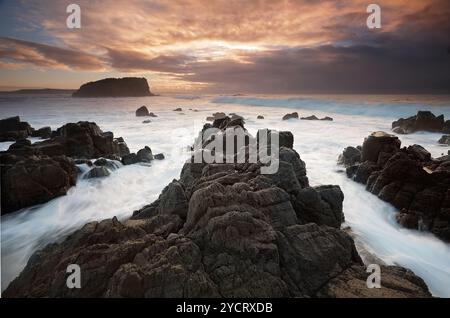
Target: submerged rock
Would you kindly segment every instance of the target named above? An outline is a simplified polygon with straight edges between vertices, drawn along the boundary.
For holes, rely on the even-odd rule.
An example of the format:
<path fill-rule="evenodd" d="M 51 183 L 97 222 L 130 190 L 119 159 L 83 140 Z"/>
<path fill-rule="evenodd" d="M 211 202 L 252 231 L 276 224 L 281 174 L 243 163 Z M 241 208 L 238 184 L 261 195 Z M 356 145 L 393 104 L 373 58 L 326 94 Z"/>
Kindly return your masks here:
<path fill-rule="evenodd" d="M 299 117 L 298 113 L 296 112 L 292 112 L 294 113 L 287 114 L 283 116 L 282 120 L 294 119 L 298 119 Z"/>
<path fill-rule="evenodd" d="M 439 139 L 438 143 L 441 144 L 446 145 L 450 145 L 450 135 L 444 135 Z"/>
<path fill-rule="evenodd" d="M 150 116 L 148 108 L 145 105 L 140 107 L 136 110 L 136 113 L 135 111 L 137 117 L 143 117 Z"/>
<path fill-rule="evenodd" d="M 110 175 L 110 173 L 108 169 L 104 166 L 98 166 L 93 168 L 87 172 L 84 178 L 87 179 L 100 178 L 105 177 Z"/>
<path fill-rule="evenodd" d="M 182 110 L 182 108 L 177 108 L 172 111 L 181 112 Z"/>
<path fill-rule="evenodd" d="M 264 116 L 260 115 L 259 116 L 258 114 L 257 119 L 264 119 Z"/>

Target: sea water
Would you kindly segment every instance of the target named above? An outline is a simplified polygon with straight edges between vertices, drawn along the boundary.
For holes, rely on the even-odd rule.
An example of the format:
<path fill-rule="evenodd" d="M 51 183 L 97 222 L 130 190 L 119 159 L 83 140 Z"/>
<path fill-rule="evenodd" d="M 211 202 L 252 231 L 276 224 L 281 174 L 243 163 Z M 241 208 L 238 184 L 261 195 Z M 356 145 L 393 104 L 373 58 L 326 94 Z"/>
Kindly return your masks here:
<path fill-rule="evenodd" d="M 150 165 L 134 165 L 121 167 L 105 178 L 87 180 L 79 179 L 75 187 L 71 188 L 66 195 L 41 205 L 24 209 L 1 217 L 1 273 L 2 291 L 20 273 L 33 253 L 49 243 L 60 241 L 87 222 L 105 219 L 115 216 L 122 220 L 131 216 L 134 210 L 154 201 L 164 187 L 173 179 L 178 177 L 184 162 L 189 156 L 188 149 L 208 115 L 219 111 L 237 113 L 245 118 L 247 128 L 253 135 L 260 128 L 288 130 L 294 134 L 294 147 L 306 163 L 308 177 L 312 186 L 327 184 L 338 184 L 344 192 L 345 227 L 350 227 L 359 249 L 372 254 L 381 262 L 390 265 L 399 265 L 410 269 L 425 280 L 434 296 L 450 297 L 450 246 L 428 233 L 402 228 L 395 221 L 395 208 L 365 190 L 364 186 L 348 179 L 340 166 L 336 164 L 338 156 L 346 146 L 361 145 L 364 138 L 373 131 L 381 130 L 389 132 L 393 120 L 414 115 L 419 110 L 430 110 L 450 119 L 450 96 L 318 96 L 257 96 L 179 95 L 133 98 L 72 98 L 67 95 L 1 95 L 0 100 L 0 119 L 17 115 L 37 129 L 46 125 L 55 129 L 66 123 L 86 120 L 95 122 L 105 131 L 113 131 L 115 136 L 123 136 L 131 151 L 136 151 L 145 146 L 150 146 L 154 153 L 165 153 L 166 160 L 155 161 Z M 436 158 L 450 149 L 437 144 L 441 134 L 424 132 L 398 136 L 404 145 L 421 144 Z M 333 117 L 334 121 L 281 120 L 283 114 L 296 111 L 302 116 Z M 146 104 L 150 111 L 158 115 L 147 124 L 142 123 L 144 118 L 135 116 L 135 109 Z M 11 143 L 0 143 L 0 150 L 6 150 Z M 257 115 L 263 115 L 265 119 L 261 120 L 256 119 Z M 183 112 L 173 112 L 178 107 L 182 108 Z M 39 141 L 32 137 L 32 142 Z"/>

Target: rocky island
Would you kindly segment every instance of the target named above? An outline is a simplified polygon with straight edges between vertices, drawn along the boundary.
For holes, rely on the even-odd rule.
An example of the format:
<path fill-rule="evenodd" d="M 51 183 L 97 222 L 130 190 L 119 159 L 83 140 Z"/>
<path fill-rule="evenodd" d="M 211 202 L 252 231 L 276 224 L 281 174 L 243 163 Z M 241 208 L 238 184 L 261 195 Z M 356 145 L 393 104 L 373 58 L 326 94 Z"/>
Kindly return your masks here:
<path fill-rule="evenodd" d="M 127 77 L 122 78 L 108 78 L 84 84 L 76 91 L 71 95 L 74 97 L 132 97 L 153 96 L 150 90 L 147 80 L 145 78 Z"/>

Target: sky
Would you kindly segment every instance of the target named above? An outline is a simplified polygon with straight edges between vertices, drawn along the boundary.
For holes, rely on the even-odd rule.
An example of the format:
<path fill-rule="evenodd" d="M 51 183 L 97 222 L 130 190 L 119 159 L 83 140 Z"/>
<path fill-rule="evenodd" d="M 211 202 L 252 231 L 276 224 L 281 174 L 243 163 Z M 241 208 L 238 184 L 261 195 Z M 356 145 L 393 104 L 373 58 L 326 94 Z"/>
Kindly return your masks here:
<path fill-rule="evenodd" d="M 269 94 L 325 93 L 450 93 L 450 0 L 445 0 L 322 0 L 160 0 L 129 0 L 125 1 L 95 0 L 44 0 L 36 1 L 0 0 L 0 90 L 24 88 L 57 88 L 74 89 L 86 82 L 108 77 L 138 76 L 148 78 L 152 92 L 262 93 Z M 369 29 L 365 23 L 369 15 L 365 10 L 372 1 L 381 7 L 381 29 Z M 81 7 L 81 29 L 68 29 L 66 8 L 73 2 Z"/>

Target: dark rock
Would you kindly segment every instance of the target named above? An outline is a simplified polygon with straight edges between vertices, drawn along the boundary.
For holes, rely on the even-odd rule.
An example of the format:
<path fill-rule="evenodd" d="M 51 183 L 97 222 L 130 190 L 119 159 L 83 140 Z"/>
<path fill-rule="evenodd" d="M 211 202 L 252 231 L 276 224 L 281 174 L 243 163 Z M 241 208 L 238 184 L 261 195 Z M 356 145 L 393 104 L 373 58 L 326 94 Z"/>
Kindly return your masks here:
<path fill-rule="evenodd" d="M 400 149 L 400 140 L 396 136 L 388 134 L 384 132 L 374 132 L 365 139 L 362 147 L 361 160 L 362 162 L 366 161 L 370 161 L 376 163 L 383 164 L 389 157 Z"/>
<path fill-rule="evenodd" d="M 162 160 L 166 158 L 165 157 L 163 153 L 159 153 L 154 155 L 154 159 L 158 160 Z"/>
<path fill-rule="evenodd" d="M 294 113 L 287 114 L 283 116 L 282 120 L 294 119 L 298 119 L 299 117 L 298 113 L 296 112 L 292 112 Z"/>
<path fill-rule="evenodd" d="M 22 159 L 18 158 L 16 163 L 10 162 L 7 166 L 4 158 L 7 154 L 1 157 L 2 166 L 1 171 L 1 198 L 2 214 L 10 213 L 19 209 L 43 203 L 57 197 L 65 194 L 71 186 L 75 185 L 77 177 L 77 172 L 75 164 L 71 159 L 64 156 L 59 156 L 51 158 L 39 158 L 34 156 L 27 159 Z"/>
<path fill-rule="evenodd" d="M 367 288 L 367 279 L 368 275 L 364 267 L 359 265 L 354 265 L 330 280 L 318 291 L 317 296 L 320 297 L 345 298 L 430 298 L 431 294 L 423 280 L 415 275 L 411 271 L 401 267 L 395 266 L 381 266 L 381 288 Z"/>
<path fill-rule="evenodd" d="M 116 162 L 116 160 L 109 160 L 105 158 L 99 158 L 101 159 L 97 159 L 94 163 L 95 166 L 101 167 L 105 167 L 109 169 L 110 170 L 115 170 L 119 168 L 120 167 L 120 163 Z"/>
<path fill-rule="evenodd" d="M 139 162 L 139 160 L 136 154 L 135 153 L 131 153 L 122 157 L 122 164 L 124 165 L 128 165 L 135 164 Z"/>
<path fill-rule="evenodd" d="M 328 116 L 322 118 L 319 120 L 326 121 L 333 121 L 333 118 L 332 118 Z"/>
<path fill-rule="evenodd" d="M 338 161 L 338 163 L 343 165 L 346 167 L 354 166 L 355 164 L 360 162 L 361 160 L 361 151 L 357 148 L 349 146 L 344 149 L 343 153 L 339 156 Z"/>
<path fill-rule="evenodd" d="M 319 118 L 318 118 L 314 115 L 310 115 L 312 116 L 302 117 L 300 118 L 303 120 L 319 120 Z"/>
<path fill-rule="evenodd" d="M 292 133 L 289 131 L 280 131 L 279 134 L 279 143 L 280 147 L 284 147 L 291 148 L 292 150 L 293 146 L 294 138 Z"/>
<path fill-rule="evenodd" d="M 88 171 L 84 177 L 86 179 L 100 178 L 105 177 L 110 175 L 110 173 L 108 169 L 104 166 L 96 166 L 98 167 L 93 167 L 92 169 Z"/>
<path fill-rule="evenodd" d="M 148 116 L 151 117 L 159 117 L 157 115 L 152 112 L 150 112 Z"/>
<path fill-rule="evenodd" d="M 376 195 L 381 199 L 390 203 L 401 212 L 397 215 L 397 221 L 405 227 L 423 230 L 429 230 L 444 241 L 450 241 L 450 156 L 444 156 L 435 160 L 428 151 L 419 145 L 414 145 L 400 149 L 400 141 L 392 136 L 381 135 L 377 137 L 370 136 L 366 138 L 362 150 L 362 163 L 347 167 L 347 175 L 356 181 L 365 184 L 367 190 Z"/>
<path fill-rule="evenodd" d="M 150 116 L 148 109 L 145 105 L 140 107 L 136 110 L 136 116 L 141 117 Z"/>
<path fill-rule="evenodd" d="M 264 116 L 260 115 L 259 116 L 258 114 L 257 119 L 264 119 Z"/>
<path fill-rule="evenodd" d="M 20 121 L 20 116 L 12 117 L 0 120 L 0 142 L 10 141 L 14 141 L 19 139 L 23 139 L 31 136 L 33 130 L 31 126 L 26 122 Z"/>
<path fill-rule="evenodd" d="M 146 78 L 126 77 L 124 78 L 108 78 L 88 83 L 81 85 L 79 89 L 72 94 L 73 97 L 133 97 L 150 96 L 154 95 L 150 91 Z"/>
<path fill-rule="evenodd" d="M 392 128 L 394 132 L 401 134 L 406 134 L 413 133 L 417 131 L 421 131 L 442 132 L 444 129 L 444 116 L 442 115 L 436 117 L 432 112 L 428 111 L 418 111 L 417 115 L 406 118 L 407 119 L 402 118 L 392 123 Z"/>
<path fill-rule="evenodd" d="M 450 120 L 446 120 L 443 126 L 442 133 L 446 134 L 450 134 Z"/>
<path fill-rule="evenodd" d="M 96 158 L 109 155 L 114 155 L 123 156 L 129 153 L 128 148 L 125 143 L 113 138 L 112 132 L 108 132 L 104 133 L 95 123 L 89 122 L 80 122 L 76 123 L 69 123 L 57 129 L 53 138 L 33 144 L 34 148 L 41 153 L 49 156 L 64 155 L 76 158 Z"/>
<path fill-rule="evenodd" d="M 51 138 L 52 134 L 52 131 L 50 127 L 45 127 L 35 130 L 33 130 L 31 136 L 34 137 L 39 137 L 43 139 L 46 139 Z"/>
<path fill-rule="evenodd" d="M 139 150 L 137 153 L 137 157 L 140 162 L 149 162 L 153 160 L 154 159 L 152 153 L 151 149 L 147 146 L 143 147 L 145 148 Z"/>
<path fill-rule="evenodd" d="M 148 124 L 146 123 L 151 123 L 151 121 L 149 120 L 145 120 L 141 123 Z"/>
<path fill-rule="evenodd" d="M 156 201 L 133 214 L 133 218 L 121 224 L 116 218 L 88 224 L 61 243 L 49 245 L 31 257 L 25 269 L 3 292 L 2 297 L 244 297 L 313 297 L 331 294 L 338 285 L 335 280 L 355 267 L 362 268 L 362 263 L 351 237 L 339 228 L 343 218 L 342 207 L 343 195 L 338 186 L 325 186 L 314 188 L 302 188 L 297 178 L 303 175 L 304 165 L 294 149 L 280 147 L 280 169 L 272 175 L 262 175 L 260 171 L 261 163 L 241 163 L 211 164 L 187 162 L 183 168 L 180 180 L 174 180 L 164 189 Z M 405 272 L 392 272 L 392 281 L 398 280 L 392 291 L 401 296 L 410 296 L 409 291 L 414 288 L 426 295 L 426 285 L 410 272 L 405 279 Z M 78 263 L 82 269 L 82 289 L 67 289 L 67 264 Z M 371 295 L 370 291 L 364 293 L 356 289 L 357 295 Z M 362 273 L 358 270 L 352 277 Z"/>
<path fill-rule="evenodd" d="M 450 145 L 450 135 L 444 135 L 439 139 L 438 143 L 441 144 L 446 145 Z"/>
<path fill-rule="evenodd" d="M 181 112 L 182 110 L 182 108 L 177 108 L 172 111 L 174 111 Z"/>

